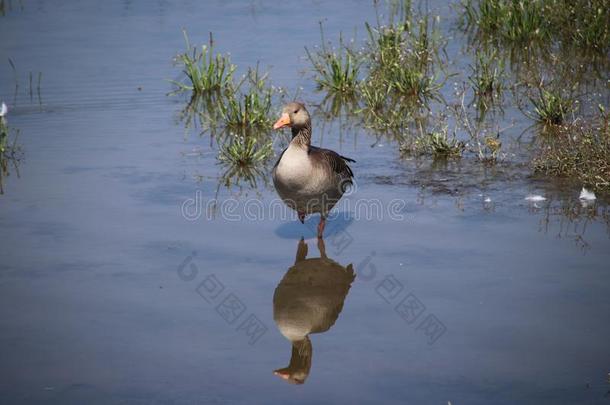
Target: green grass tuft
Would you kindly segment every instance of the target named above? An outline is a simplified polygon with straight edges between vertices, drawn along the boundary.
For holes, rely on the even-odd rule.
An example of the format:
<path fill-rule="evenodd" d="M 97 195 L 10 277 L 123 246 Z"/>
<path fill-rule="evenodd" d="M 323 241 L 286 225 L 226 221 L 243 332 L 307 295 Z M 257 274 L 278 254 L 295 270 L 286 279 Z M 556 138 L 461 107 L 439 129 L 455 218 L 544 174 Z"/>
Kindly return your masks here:
<path fill-rule="evenodd" d="M 539 42 L 557 43 L 561 46 L 604 55 L 610 50 L 610 7 L 607 0 L 592 0 L 584 1 L 558 0 L 461 0 L 461 27 L 483 40 L 506 44 L 521 45 Z"/>
<path fill-rule="evenodd" d="M 492 51 L 476 50 L 474 65 L 470 66 L 472 72 L 469 77 L 469 81 L 472 85 L 477 103 L 480 107 L 486 110 L 497 100 L 502 96 L 504 72 L 504 60 L 499 58 L 496 50 Z"/>
<path fill-rule="evenodd" d="M 315 74 L 314 78 L 317 84 L 319 90 L 326 90 L 332 93 L 355 94 L 358 83 L 358 79 L 361 62 L 355 52 L 346 45 L 340 35 L 339 46 L 336 50 L 326 45 L 322 24 L 320 21 L 320 26 L 322 45 L 316 52 L 312 52 L 305 46 L 307 56 L 312 65 Z"/>
<path fill-rule="evenodd" d="M 226 95 L 224 102 L 220 104 L 220 113 L 224 122 L 224 126 L 231 131 L 237 131 L 241 133 L 263 131 L 270 132 L 273 118 L 271 115 L 273 90 L 267 83 L 268 73 L 261 74 L 258 65 L 253 69 L 249 69 L 248 72 L 239 84 Z"/>
<path fill-rule="evenodd" d="M 530 100 L 534 107 L 534 117 L 540 124 L 553 126 L 560 125 L 564 123 L 569 113 L 573 112 L 575 103 L 573 99 L 563 95 L 561 91 L 554 89 L 547 90 L 540 85 L 538 89 L 538 93 L 537 97 L 530 97 Z"/>
<path fill-rule="evenodd" d="M 237 66 L 232 65 L 228 56 L 215 53 L 211 36 L 209 45 L 204 45 L 199 48 L 196 46 L 191 45 L 186 31 L 183 31 L 186 44 L 186 51 L 176 57 L 176 63 L 182 65 L 186 81 L 172 81 L 178 87 L 178 91 L 192 91 L 194 95 L 202 95 L 207 93 L 223 91 L 232 85 L 232 76 Z"/>

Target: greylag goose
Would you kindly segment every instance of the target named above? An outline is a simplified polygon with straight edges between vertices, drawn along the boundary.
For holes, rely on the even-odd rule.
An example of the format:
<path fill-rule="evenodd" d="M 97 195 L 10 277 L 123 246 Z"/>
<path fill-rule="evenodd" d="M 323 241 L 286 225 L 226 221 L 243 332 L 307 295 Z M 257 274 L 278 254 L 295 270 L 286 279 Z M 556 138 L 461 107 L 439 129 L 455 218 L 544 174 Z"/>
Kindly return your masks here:
<path fill-rule="evenodd" d="M 284 106 L 281 116 L 273 126 L 275 130 L 286 127 L 290 127 L 292 132 L 292 139 L 288 147 L 283 151 L 273 169 L 273 181 L 278 194 L 287 205 L 298 213 L 299 220 L 303 223 L 307 214 L 320 213 L 320 220 L 317 234 L 318 238 L 322 238 L 324 230 L 326 218 L 329 212 L 342 196 L 348 186 L 352 184 L 353 172 L 346 162 L 355 162 L 354 160 L 340 155 L 332 150 L 311 146 L 311 118 L 305 106 L 300 103 L 293 102 Z"/>
<path fill-rule="evenodd" d="M 273 312 L 274 320 L 279 330 L 292 344 L 292 351 L 289 366 L 274 371 L 274 374 L 291 383 L 298 384 L 303 384 L 307 378 L 311 367 L 312 353 L 312 346 L 309 334 L 326 332 L 333 326 L 342 310 L 345 300 L 355 276 L 352 264 L 344 267 L 326 256 L 324 241 L 320 238 L 318 242 L 318 248 L 322 257 L 307 259 L 307 244 L 301 239 L 298 246 L 294 265 L 290 267 L 276 288 L 273 299 Z"/>

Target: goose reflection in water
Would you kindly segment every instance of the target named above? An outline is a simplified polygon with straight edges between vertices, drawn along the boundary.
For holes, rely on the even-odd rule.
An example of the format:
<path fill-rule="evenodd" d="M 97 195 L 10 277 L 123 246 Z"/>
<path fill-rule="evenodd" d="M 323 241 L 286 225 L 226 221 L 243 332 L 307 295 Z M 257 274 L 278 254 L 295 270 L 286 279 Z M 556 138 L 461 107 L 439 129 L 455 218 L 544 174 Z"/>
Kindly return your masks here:
<path fill-rule="evenodd" d="M 321 257 L 307 259 L 308 246 L 302 238 L 298 245 L 295 263 L 286 273 L 276 288 L 273 299 L 273 309 L 274 319 L 279 330 L 292 344 L 292 351 L 289 366 L 275 370 L 274 374 L 293 384 L 303 384 L 309 375 L 312 358 L 312 345 L 309 335 L 313 333 L 323 333 L 330 329 L 336 321 L 343 307 L 344 302 L 355 276 L 352 263 L 344 267 L 327 257 L 323 239 L 318 239 L 318 247 Z"/>

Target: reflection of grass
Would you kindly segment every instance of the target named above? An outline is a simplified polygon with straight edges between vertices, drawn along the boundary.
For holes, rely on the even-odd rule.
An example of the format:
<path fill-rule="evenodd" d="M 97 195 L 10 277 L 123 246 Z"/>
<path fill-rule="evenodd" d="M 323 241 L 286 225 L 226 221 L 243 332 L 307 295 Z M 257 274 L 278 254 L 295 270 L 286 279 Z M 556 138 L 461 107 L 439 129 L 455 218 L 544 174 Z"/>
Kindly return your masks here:
<path fill-rule="evenodd" d="M 173 81 L 180 91 L 190 90 L 196 95 L 217 91 L 221 91 L 230 87 L 232 83 L 232 76 L 236 68 L 230 61 L 229 57 L 224 55 L 214 53 L 213 42 L 211 38 L 209 46 L 203 45 L 200 49 L 196 46 L 191 45 L 186 31 L 183 31 L 186 43 L 187 50 L 176 57 L 176 61 L 183 66 L 183 72 L 188 82 L 183 82 Z"/>
<path fill-rule="evenodd" d="M 351 94 L 355 93 L 358 82 L 358 76 L 361 63 L 355 53 L 345 45 L 341 37 L 339 41 L 339 48 L 330 50 L 325 41 L 322 23 L 320 23 L 321 38 L 322 44 L 321 48 L 312 53 L 307 47 L 305 48 L 308 58 L 311 63 L 316 74 L 315 79 L 319 89 L 324 89 L 331 93 Z"/>
<path fill-rule="evenodd" d="M 598 124 L 590 126 L 572 124 L 559 127 L 555 137 L 541 139 L 542 145 L 533 161 L 534 168 L 536 172 L 559 177 L 567 177 L 579 180 L 583 185 L 599 190 L 605 190 L 610 191 L 610 133 L 609 116 L 602 107 Z"/>
<path fill-rule="evenodd" d="M 247 180 L 251 187 L 256 187 L 256 178 L 262 176 L 265 164 L 273 154 L 272 142 L 268 140 L 260 144 L 255 137 L 236 137 L 221 147 L 218 158 L 221 164 L 227 168 L 222 178 L 227 188 L 233 183 L 237 183 L 242 179 Z"/>

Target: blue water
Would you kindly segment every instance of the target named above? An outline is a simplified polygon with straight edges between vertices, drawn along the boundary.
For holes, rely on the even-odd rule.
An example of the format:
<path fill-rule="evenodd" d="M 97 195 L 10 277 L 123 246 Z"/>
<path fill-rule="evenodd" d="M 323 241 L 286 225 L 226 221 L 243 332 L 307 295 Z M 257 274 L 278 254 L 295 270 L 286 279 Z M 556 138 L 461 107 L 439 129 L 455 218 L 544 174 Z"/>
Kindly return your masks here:
<path fill-rule="evenodd" d="M 307 258 L 321 257 L 314 235 L 317 218 L 312 217 L 302 226 L 291 212 L 272 213 L 277 201 L 273 187 L 260 180 L 256 188 L 217 186 L 223 168 L 216 163 L 216 142 L 178 120 L 187 97 L 167 95 L 180 72 L 171 59 L 185 47 L 181 29 L 187 29 L 192 42 L 204 43 L 212 30 L 219 51 L 229 52 L 240 73 L 257 62 L 270 69 L 272 81 L 293 93 L 302 86 L 301 96 L 310 106 L 319 102 L 303 48 L 319 43 L 318 21 L 323 19 L 328 39 L 342 31 L 364 39 L 363 21 L 374 21 L 375 11 L 369 2 L 205 2 L 59 2 L 23 0 L 22 8 L 16 0 L 0 21 L 0 98 L 9 104 L 8 124 L 19 131 L 24 156 L 16 172 L 4 179 L 4 194 L 0 196 L 0 396 L 2 403 L 283 403 L 548 404 L 608 403 L 610 287 L 608 213 L 604 200 L 584 209 L 578 201 L 579 187 L 531 178 L 529 168 L 516 158 L 490 169 L 468 159 L 439 168 L 429 162 L 400 159 L 395 142 L 375 137 L 357 124 L 345 131 L 314 114 L 314 142 L 354 158 L 357 186 L 327 225 L 326 255 L 340 266 L 354 265 L 356 276 L 344 300 L 331 292 L 327 301 L 314 294 L 285 304 L 305 320 L 308 302 L 344 302 L 328 330 L 311 334 L 312 358 L 304 384 L 290 385 L 272 373 L 290 363 L 291 345 L 274 323 L 273 293 L 294 263 L 301 235 L 309 247 Z M 429 5 L 440 13 L 457 71 L 469 64 L 469 56 L 461 54 L 465 39 L 452 29 L 456 12 L 443 3 Z M 515 138 L 529 124 L 513 105 L 504 119 L 520 121 L 508 135 Z M 28 74 L 42 72 L 40 99 L 29 95 Z M 236 202 L 210 216 L 202 206 L 214 199 Z M 525 201 L 527 194 L 542 194 L 548 199 L 537 204 Z M 382 213 L 359 211 L 358 200 L 368 208 L 381 204 Z M 193 217 L 184 218 L 182 206 L 193 200 Z M 16 65 L 19 86 L 15 98 L 15 79 L 7 57 Z M 402 203 L 393 216 L 386 211 L 395 199 Z M 261 208 L 247 217 L 244 206 Z"/>

